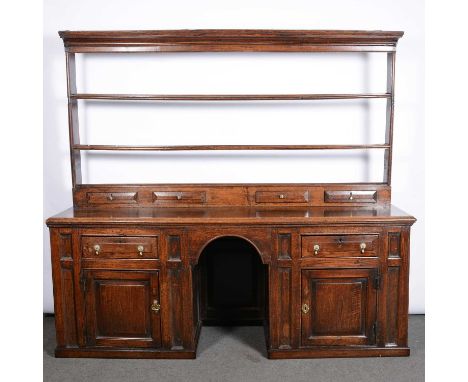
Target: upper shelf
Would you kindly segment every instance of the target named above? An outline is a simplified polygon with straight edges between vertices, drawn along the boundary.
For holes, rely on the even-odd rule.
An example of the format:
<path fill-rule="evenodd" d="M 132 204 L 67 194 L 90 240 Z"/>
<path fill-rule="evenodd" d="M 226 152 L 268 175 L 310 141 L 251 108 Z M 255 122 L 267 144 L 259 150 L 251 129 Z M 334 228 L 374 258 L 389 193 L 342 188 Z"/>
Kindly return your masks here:
<path fill-rule="evenodd" d="M 358 99 L 391 98 L 392 93 L 371 93 L 349 94 L 221 94 L 196 94 L 173 94 L 169 95 L 157 94 L 96 94 L 83 93 L 79 94 L 71 94 L 70 99 L 97 100 L 103 100 L 152 101 L 283 101 L 306 100 L 337 100 Z"/>
<path fill-rule="evenodd" d="M 101 52 L 244 52 L 252 51 L 267 52 L 340 52 L 354 51 L 375 52 L 394 52 L 399 38 L 403 36 L 403 32 L 399 31 L 315 30 L 263 30 L 213 29 L 211 30 L 169 30 L 141 31 L 59 31 L 60 35 L 68 52 L 84 53 Z"/>

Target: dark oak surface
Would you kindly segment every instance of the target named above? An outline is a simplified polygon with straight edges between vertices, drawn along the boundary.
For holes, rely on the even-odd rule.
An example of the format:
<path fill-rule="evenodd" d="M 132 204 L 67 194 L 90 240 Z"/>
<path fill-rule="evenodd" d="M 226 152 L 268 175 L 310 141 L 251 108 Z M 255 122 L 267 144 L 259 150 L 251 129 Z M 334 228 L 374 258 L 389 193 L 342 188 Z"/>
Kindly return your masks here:
<path fill-rule="evenodd" d="M 184 29 L 180 30 L 131 30 L 109 31 L 60 31 L 59 35 L 65 42 L 69 42 L 80 39 L 92 41 L 99 41 L 100 39 L 111 42 L 117 42 L 121 39 L 127 39 L 137 41 L 141 40 L 170 41 L 184 42 L 189 41 L 204 43 L 211 41 L 226 42 L 246 42 L 253 43 L 256 41 L 265 41 L 271 43 L 278 43 L 299 41 L 303 42 L 318 41 L 324 44 L 328 45 L 336 41 L 347 41 L 355 43 L 360 43 L 372 41 L 379 43 L 381 42 L 396 43 L 403 34 L 401 31 L 386 31 L 376 30 L 372 31 L 362 30 L 273 30 L 251 29 L 203 29 L 195 30 Z"/>
<path fill-rule="evenodd" d="M 139 184 L 127 185 L 111 184 L 77 185 L 74 190 L 74 207 L 79 208 L 114 208 L 129 207 L 133 208 L 148 207 L 238 207 L 294 206 L 321 207 L 379 207 L 390 207 L 391 191 L 390 186 L 380 183 L 328 184 L 304 184 Z"/>
<path fill-rule="evenodd" d="M 331 207 L 327 208 L 318 207 L 304 208 L 299 207 L 251 208 L 246 207 L 202 208 L 123 208 L 78 210 L 70 208 L 46 220 L 49 226 L 60 225 L 91 224 L 179 224 L 183 225 L 212 223 L 219 224 L 272 224 L 276 225 L 291 224 L 301 224 L 312 225 L 332 223 L 384 223 L 411 224 L 415 223 L 415 218 L 396 207 L 392 206 L 388 208 Z"/>

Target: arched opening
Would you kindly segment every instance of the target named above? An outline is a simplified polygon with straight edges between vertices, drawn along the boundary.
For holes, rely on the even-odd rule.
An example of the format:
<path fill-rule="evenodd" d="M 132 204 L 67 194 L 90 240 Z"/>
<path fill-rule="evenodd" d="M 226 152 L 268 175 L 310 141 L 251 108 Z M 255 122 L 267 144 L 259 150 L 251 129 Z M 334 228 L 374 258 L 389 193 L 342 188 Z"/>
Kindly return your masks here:
<path fill-rule="evenodd" d="M 224 236 L 211 241 L 203 250 L 195 270 L 198 294 L 199 317 L 204 325 L 230 326 L 237 325 L 263 325 L 267 318 L 267 266 L 262 263 L 260 255 L 256 248 L 248 241 L 240 237 Z"/>

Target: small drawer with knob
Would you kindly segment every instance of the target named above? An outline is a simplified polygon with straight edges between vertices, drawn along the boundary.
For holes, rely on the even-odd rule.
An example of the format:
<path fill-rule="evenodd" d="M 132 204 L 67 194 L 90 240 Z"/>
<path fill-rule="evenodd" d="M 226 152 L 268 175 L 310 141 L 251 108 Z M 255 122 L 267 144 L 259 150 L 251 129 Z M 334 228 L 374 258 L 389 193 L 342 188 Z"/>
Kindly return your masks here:
<path fill-rule="evenodd" d="M 259 204 L 266 203 L 307 203 L 309 200 L 309 191 L 284 191 L 280 190 L 278 191 L 256 191 L 255 196 L 255 202 Z"/>
<path fill-rule="evenodd" d="M 352 190 L 324 190 L 324 202 L 327 203 L 377 203 L 377 191 L 373 190 L 365 190 L 367 191 L 360 190 L 356 191 Z"/>
<path fill-rule="evenodd" d="M 92 205 L 107 204 L 136 204 L 138 201 L 138 192 L 88 192 L 87 197 L 88 203 Z"/>
<path fill-rule="evenodd" d="M 109 236 L 82 236 L 82 253 L 84 258 L 103 259 L 158 259 L 158 254 L 157 237 L 131 237 Z"/>
<path fill-rule="evenodd" d="M 378 242 L 379 237 L 377 234 L 373 235 L 346 234 L 344 235 L 310 235 L 302 236 L 302 257 L 378 257 Z"/>
<path fill-rule="evenodd" d="M 193 205 L 201 205 L 206 203 L 206 191 L 154 191 L 152 195 L 153 203 L 159 205 L 164 205 L 168 204 L 177 205 L 182 205 L 186 204 Z"/>

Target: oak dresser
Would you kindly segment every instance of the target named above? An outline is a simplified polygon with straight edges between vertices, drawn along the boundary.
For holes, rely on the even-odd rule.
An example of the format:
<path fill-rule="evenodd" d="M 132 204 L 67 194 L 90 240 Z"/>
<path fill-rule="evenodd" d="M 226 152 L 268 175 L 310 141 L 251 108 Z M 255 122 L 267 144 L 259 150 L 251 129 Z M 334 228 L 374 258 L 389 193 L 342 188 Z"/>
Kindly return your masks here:
<path fill-rule="evenodd" d="M 306 30 L 174 30 L 170 31 L 64 31 L 59 33 L 65 45 L 73 207 L 46 220 L 50 231 L 57 344 L 56 357 L 159 358 L 195 358 L 202 325 L 264 325 L 268 358 L 408 356 L 408 296 L 410 229 L 416 218 L 391 205 L 391 181 L 393 137 L 395 67 L 396 44 L 403 32 Z M 79 100 L 134 102 L 214 102 L 349 100 L 354 99 L 384 99 L 386 103 L 385 142 L 376 144 L 342 145 L 267 145 L 127 146 L 81 144 L 78 123 Z M 169 52 L 251 52 L 358 53 L 377 52 L 387 56 L 387 89 L 382 93 L 328 94 L 212 94 L 208 95 L 114 94 L 77 93 L 75 54 L 120 53 L 165 54 Z M 230 184 L 87 184 L 82 182 L 81 155 L 82 151 L 179 151 L 194 152 L 202 150 L 240 151 L 247 150 L 358 150 L 383 150 L 384 158 L 383 181 L 378 183 Z"/>

